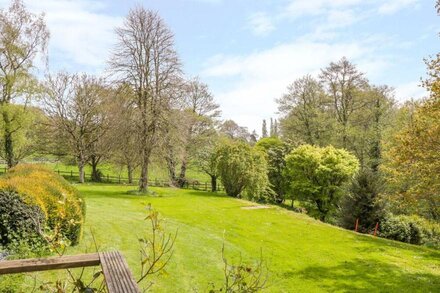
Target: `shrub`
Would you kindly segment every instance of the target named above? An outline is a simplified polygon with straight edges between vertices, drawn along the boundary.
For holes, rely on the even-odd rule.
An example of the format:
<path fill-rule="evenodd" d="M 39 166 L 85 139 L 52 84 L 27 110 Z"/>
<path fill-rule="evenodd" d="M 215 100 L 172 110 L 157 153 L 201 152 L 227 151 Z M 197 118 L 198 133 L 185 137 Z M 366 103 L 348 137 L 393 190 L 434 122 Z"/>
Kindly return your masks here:
<path fill-rule="evenodd" d="M 413 244 L 430 246 L 433 247 L 440 247 L 440 224 L 431 222 L 425 219 L 415 215 L 408 216 L 404 215 L 395 216 L 389 213 L 382 221 L 379 231 L 379 236 L 386 238 L 400 241 Z"/>
<path fill-rule="evenodd" d="M 0 190 L 7 191 L 12 191 L 19 194 L 23 202 L 31 206 L 38 206 L 43 214 L 46 221 L 47 228 L 51 230 L 59 230 L 62 236 L 70 240 L 72 244 L 77 244 L 81 236 L 83 220 L 85 213 L 85 205 L 78 192 L 63 178 L 41 165 L 29 165 L 23 164 L 15 167 L 0 179 Z"/>
<path fill-rule="evenodd" d="M 320 220 L 329 222 L 333 221 L 332 215 L 336 210 L 340 199 L 344 193 L 344 187 L 358 170 L 359 163 L 355 156 L 342 149 L 337 149 L 332 146 L 322 148 L 315 146 L 307 145 L 303 145 L 292 151 L 286 158 L 286 175 L 290 182 L 290 193 L 296 196 L 303 201 L 302 205 L 309 208 L 308 211 L 311 215 L 319 218 Z"/>
<path fill-rule="evenodd" d="M 18 194 L 14 192 L 2 190 L 0 193 L 0 243 L 2 246 L 6 246 L 24 239 L 31 243 L 33 239 L 41 238 L 45 224 L 45 218 L 44 214 L 39 206 L 26 204 Z"/>
<path fill-rule="evenodd" d="M 264 199 L 267 193 L 269 181 L 267 175 L 267 164 L 263 153 L 257 149 L 252 148 L 248 144 L 241 142 L 226 142 L 217 149 L 218 166 L 218 173 L 225 188 L 226 192 L 229 196 L 236 197 L 245 196 L 250 199 L 255 200 L 260 200 Z"/>

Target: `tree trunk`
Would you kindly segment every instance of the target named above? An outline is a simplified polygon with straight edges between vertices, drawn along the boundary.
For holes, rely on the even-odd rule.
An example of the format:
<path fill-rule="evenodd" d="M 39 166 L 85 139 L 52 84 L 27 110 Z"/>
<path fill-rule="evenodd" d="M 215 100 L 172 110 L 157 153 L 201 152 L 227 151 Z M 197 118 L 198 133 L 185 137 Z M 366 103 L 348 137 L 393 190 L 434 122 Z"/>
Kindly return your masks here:
<path fill-rule="evenodd" d="M 217 176 L 211 175 L 210 174 L 211 178 L 211 188 L 212 192 L 216 192 L 217 190 Z"/>
<path fill-rule="evenodd" d="M 6 161 L 8 168 L 13 168 L 16 164 L 16 163 L 14 159 L 14 153 L 12 135 L 11 125 L 11 121 L 8 113 L 7 110 L 3 110 L 3 115 L 4 129 L 4 148 Z"/>
<path fill-rule="evenodd" d="M 176 169 L 176 164 L 174 160 L 171 156 L 167 157 L 166 160 L 167 166 L 169 178 L 171 182 L 173 185 L 177 182 Z"/>
<path fill-rule="evenodd" d="M 187 163 L 186 159 L 183 159 L 182 162 L 181 169 L 179 177 L 180 187 L 183 187 L 184 183 L 185 181 L 186 183 L 186 177 Z"/>
<path fill-rule="evenodd" d="M 149 160 L 149 156 L 148 152 L 144 152 L 144 155 L 142 159 L 141 170 L 141 176 L 139 182 L 139 191 L 142 193 L 146 193 L 148 190 L 148 172 Z"/>
<path fill-rule="evenodd" d="M 131 184 L 133 183 L 133 166 L 132 168 L 131 164 L 127 164 L 128 179 L 128 183 Z"/>
<path fill-rule="evenodd" d="M 101 182 L 102 179 L 99 173 L 98 166 L 100 159 L 93 155 L 91 158 L 90 164 L 92 168 L 91 180 L 94 182 Z"/>
<path fill-rule="evenodd" d="M 78 164 L 79 174 L 79 181 L 80 183 L 84 183 L 85 182 L 84 169 L 84 165 L 85 165 L 81 160 Z"/>

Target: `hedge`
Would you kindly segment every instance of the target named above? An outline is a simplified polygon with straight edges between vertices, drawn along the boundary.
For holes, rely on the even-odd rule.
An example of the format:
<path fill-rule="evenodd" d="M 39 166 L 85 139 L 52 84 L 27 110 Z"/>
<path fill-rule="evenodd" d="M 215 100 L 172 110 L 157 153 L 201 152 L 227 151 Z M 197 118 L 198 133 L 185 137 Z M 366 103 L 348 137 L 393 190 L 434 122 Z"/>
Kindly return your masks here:
<path fill-rule="evenodd" d="M 413 215 L 409 216 L 405 215 L 400 215 L 396 216 L 389 213 L 381 222 L 381 227 L 379 230 L 379 236 L 386 238 L 419 245 L 425 245 L 431 247 L 440 248 L 440 224 L 432 222 L 420 217 Z"/>
<path fill-rule="evenodd" d="M 52 231 L 56 229 L 74 245 L 78 243 L 81 237 L 85 213 L 85 204 L 77 190 L 72 186 L 63 178 L 57 174 L 43 166 L 32 164 L 21 164 L 11 169 L 2 177 L 0 177 L 0 191 L 11 191 L 19 194 L 23 202 L 31 206 L 38 206 L 44 215 L 47 228 Z"/>

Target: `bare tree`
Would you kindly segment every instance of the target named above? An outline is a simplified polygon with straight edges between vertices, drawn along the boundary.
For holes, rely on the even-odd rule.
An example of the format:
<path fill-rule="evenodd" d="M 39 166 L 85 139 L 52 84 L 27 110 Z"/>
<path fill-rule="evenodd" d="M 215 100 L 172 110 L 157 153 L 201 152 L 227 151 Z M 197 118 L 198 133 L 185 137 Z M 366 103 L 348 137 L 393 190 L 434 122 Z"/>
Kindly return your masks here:
<path fill-rule="evenodd" d="M 173 34 L 167 27 L 163 20 L 157 13 L 139 6 L 130 11 L 122 27 L 116 29 L 118 41 L 109 63 L 114 77 L 132 88 L 135 94 L 134 100 L 138 114 L 137 129 L 139 140 L 139 149 L 141 161 L 141 177 L 139 181 L 139 189 L 142 193 L 147 191 L 148 183 L 148 168 L 152 152 L 157 147 L 161 134 L 165 127 L 167 114 L 170 110 L 170 105 L 173 98 L 173 88 L 180 73 L 180 63 L 174 47 Z"/>
<path fill-rule="evenodd" d="M 358 71 L 355 65 L 351 63 L 344 57 L 339 61 L 335 63 L 332 62 L 328 67 L 322 70 L 320 76 L 322 84 L 324 85 L 329 95 L 333 100 L 334 109 L 336 113 L 337 120 L 342 128 L 342 147 L 347 148 L 348 138 L 348 130 L 350 118 L 353 112 L 365 106 L 359 96 L 360 91 L 367 85 L 367 81 L 364 77 L 364 74 Z"/>
<path fill-rule="evenodd" d="M 248 131 L 247 127 L 239 126 L 235 121 L 231 120 L 225 120 L 220 126 L 220 133 L 223 134 L 229 138 L 233 139 L 242 140 L 248 142 L 250 135 Z"/>
<path fill-rule="evenodd" d="M 325 112 L 328 108 L 330 102 L 318 81 L 309 75 L 307 75 L 296 80 L 288 86 L 287 93 L 277 100 L 279 112 L 283 115 L 281 123 L 284 134 L 293 133 L 307 144 L 316 144 L 320 145 L 325 131 L 330 131 L 328 123 L 330 118 Z"/>
<path fill-rule="evenodd" d="M 183 184 L 186 180 L 186 173 L 188 162 L 197 149 L 201 147 L 206 140 L 206 136 L 213 135 L 215 119 L 220 116 L 219 104 L 215 103 L 214 98 L 210 92 L 208 86 L 200 81 L 197 77 L 187 82 L 184 99 L 184 110 L 186 125 L 186 130 L 184 134 L 184 138 L 185 146 L 183 150 L 180 175 L 179 176 L 179 181 Z"/>
<path fill-rule="evenodd" d="M 38 91 L 36 79 L 32 76 L 32 72 L 35 68 L 34 61 L 37 55 L 47 56 L 47 46 L 49 38 L 49 33 L 46 27 L 43 15 L 36 15 L 28 12 L 21 0 L 14 0 L 8 10 L 0 10 L 0 88 L 1 92 L 0 101 L 0 107 L 3 123 L 3 141 L 4 155 L 8 166 L 11 167 L 17 163 L 17 159 L 15 155 L 13 135 L 23 127 L 19 121 L 21 115 L 20 111 L 15 111 L 16 115 L 10 111 L 9 106 L 12 102 L 19 100 L 25 104 L 22 111 L 26 111 L 26 105 L 31 95 Z"/>
<path fill-rule="evenodd" d="M 114 91 L 115 107 L 110 115 L 113 123 L 110 133 L 113 138 L 112 151 L 112 158 L 114 162 L 127 168 L 128 183 L 133 183 L 133 175 L 134 171 L 139 165 L 139 154 L 138 143 L 139 139 L 137 129 L 137 123 L 138 119 L 133 96 L 134 94 L 133 90 L 129 86 L 122 84 Z"/>
<path fill-rule="evenodd" d="M 44 108 L 49 118 L 51 128 L 55 130 L 54 133 L 60 133 L 62 138 L 68 142 L 68 147 L 76 159 L 79 171 L 79 182 L 84 183 L 84 168 L 87 163 L 95 152 L 96 145 L 105 134 L 109 126 L 108 124 L 107 113 L 104 109 L 106 102 L 107 92 L 104 88 L 102 80 L 85 75 L 70 75 L 66 73 L 60 73 L 55 76 L 48 76 L 46 83 L 47 92 L 43 98 Z"/>

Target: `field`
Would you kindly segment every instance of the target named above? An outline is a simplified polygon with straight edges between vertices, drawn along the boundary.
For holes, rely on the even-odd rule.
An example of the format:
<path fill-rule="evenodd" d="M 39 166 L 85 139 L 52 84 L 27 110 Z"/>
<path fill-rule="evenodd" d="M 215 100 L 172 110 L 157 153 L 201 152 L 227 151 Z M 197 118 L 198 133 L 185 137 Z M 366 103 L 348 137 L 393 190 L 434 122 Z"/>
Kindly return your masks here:
<path fill-rule="evenodd" d="M 87 215 L 84 239 L 81 245 L 71 249 L 68 253 L 81 253 L 92 243 L 91 230 L 101 250 L 119 249 L 123 252 L 135 274 L 139 273 L 137 236 L 142 235 L 148 225 L 143 219 L 146 213 L 144 208 L 149 202 L 160 212 L 165 221 L 164 225 L 169 232 L 179 229 L 173 257 L 166 274 L 158 276 L 154 281 L 154 292 L 206 292 L 210 283 L 220 284 L 222 279 L 221 245 L 224 240 L 228 257 L 235 260 L 241 255 L 244 260 L 257 259 L 261 248 L 270 271 L 269 292 L 365 291 L 402 292 L 438 292 L 440 288 L 440 252 L 424 248 L 358 234 L 321 223 L 306 216 L 275 207 L 267 209 L 242 209 L 253 203 L 210 193 L 186 190 L 159 188 L 153 190 L 158 194 L 154 197 L 130 195 L 126 192 L 134 187 L 94 185 L 78 186 L 87 201 Z"/>

